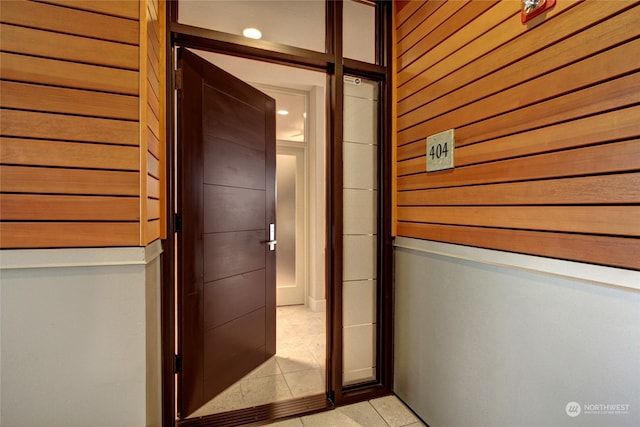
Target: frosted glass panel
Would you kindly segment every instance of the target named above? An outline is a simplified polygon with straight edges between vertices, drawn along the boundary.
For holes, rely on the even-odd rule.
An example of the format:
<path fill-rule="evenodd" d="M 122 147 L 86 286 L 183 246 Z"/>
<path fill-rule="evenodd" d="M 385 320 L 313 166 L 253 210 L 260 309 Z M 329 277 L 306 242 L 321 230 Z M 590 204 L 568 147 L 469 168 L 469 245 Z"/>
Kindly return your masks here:
<path fill-rule="evenodd" d="M 375 279 L 376 275 L 376 235 L 344 235 L 343 240 L 343 279 L 347 281 L 350 280 L 368 280 Z"/>
<path fill-rule="evenodd" d="M 350 385 L 374 380 L 376 372 L 376 323 L 377 265 L 378 193 L 377 189 L 378 173 L 378 111 L 377 86 L 375 82 L 352 77 L 345 78 L 344 94 L 343 193 L 343 351 L 343 385 Z"/>
<path fill-rule="evenodd" d="M 370 63 L 375 63 L 375 33 L 375 6 L 373 3 L 361 0 L 346 0 L 343 4 L 343 53 L 345 57 Z"/>
<path fill-rule="evenodd" d="M 262 40 L 288 45 L 325 53 L 325 0 L 285 1 L 255 0 L 251 1 L 233 0 L 217 0 L 213 1 L 193 0 L 179 0 L 179 14 L 178 23 L 205 28 L 241 36 L 244 28 L 257 28 L 262 34 Z"/>
<path fill-rule="evenodd" d="M 363 143 L 376 145 L 377 141 L 377 123 L 376 119 L 377 109 L 377 102 L 371 98 L 361 98 L 354 96 L 345 97 L 344 110 L 345 123 L 344 134 L 344 141 Z"/>
<path fill-rule="evenodd" d="M 344 140 L 348 142 L 377 145 L 378 141 L 378 87 L 377 83 L 357 78 L 352 78 L 346 77 L 344 87 Z"/>
<path fill-rule="evenodd" d="M 343 146 L 343 154 L 344 170 L 343 183 L 345 188 L 364 189 L 377 189 L 377 165 L 378 151 L 377 146 L 355 143 L 345 142 Z"/>
<path fill-rule="evenodd" d="M 343 195 L 343 231 L 345 235 L 356 234 L 368 234 L 372 235 L 376 233 L 377 221 L 377 214 L 376 210 L 377 202 L 377 191 L 367 190 L 351 189 L 345 188 Z"/>
<path fill-rule="evenodd" d="M 345 341 L 344 346 L 345 351 L 344 364 L 344 371 L 346 372 L 370 368 L 375 365 L 374 357 L 375 355 L 375 332 L 373 324 L 360 325 L 345 327 L 344 332 L 344 337 Z"/>
<path fill-rule="evenodd" d="M 363 280 L 361 281 L 348 281 L 344 283 L 344 299 L 343 303 L 350 308 L 344 313 L 343 322 L 344 326 L 354 326 L 362 324 L 372 324 L 376 322 L 376 312 L 375 308 L 376 304 L 376 280 Z"/>
<path fill-rule="evenodd" d="M 279 154 L 276 156 L 277 166 L 277 208 L 276 213 L 277 235 L 277 255 L 276 259 L 277 267 L 277 283 L 279 287 L 296 286 L 296 255 L 295 251 L 296 211 L 296 156 Z"/>

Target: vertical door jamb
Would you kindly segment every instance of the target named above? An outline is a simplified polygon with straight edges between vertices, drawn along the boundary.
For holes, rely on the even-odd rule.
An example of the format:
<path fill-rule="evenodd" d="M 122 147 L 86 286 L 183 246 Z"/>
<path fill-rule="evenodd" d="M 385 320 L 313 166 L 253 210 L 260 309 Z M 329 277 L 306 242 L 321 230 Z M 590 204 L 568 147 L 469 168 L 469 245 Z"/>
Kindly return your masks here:
<path fill-rule="evenodd" d="M 167 63 L 165 67 L 166 77 L 166 93 L 165 124 L 166 134 L 165 153 L 165 185 L 166 197 L 165 213 L 167 230 L 166 239 L 162 241 L 163 255 L 160 310 L 161 320 L 161 398 L 162 405 L 161 422 L 163 427 L 174 427 L 176 418 L 175 383 L 176 362 L 175 355 L 175 235 L 176 226 L 174 210 L 175 198 L 175 167 L 176 163 L 174 147 L 175 141 L 174 135 L 175 97 L 175 62 L 172 35 L 170 25 L 173 19 L 177 19 L 177 1 L 170 0 L 166 8 L 165 30 L 165 56 Z"/>
<path fill-rule="evenodd" d="M 328 121 L 327 156 L 327 237 L 327 272 L 326 277 L 328 324 L 327 349 L 330 353 L 329 363 L 327 367 L 327 384 L 330 398 L 336 406 L 342 402 L 343 341 L 342 260 L 343 255 L 342 232 L 343 205 L 342 194 L 343 180 L 342 161 L 343 155 L 342 140 L 343 118 L 343 99 L 342 28 L 342 2 L 329 1 L 327 5 L 327 45 L 329 53 L 333 55 L 333 69 L 328 70 L 327 77 L 328 89 L 327 93 Z"/>

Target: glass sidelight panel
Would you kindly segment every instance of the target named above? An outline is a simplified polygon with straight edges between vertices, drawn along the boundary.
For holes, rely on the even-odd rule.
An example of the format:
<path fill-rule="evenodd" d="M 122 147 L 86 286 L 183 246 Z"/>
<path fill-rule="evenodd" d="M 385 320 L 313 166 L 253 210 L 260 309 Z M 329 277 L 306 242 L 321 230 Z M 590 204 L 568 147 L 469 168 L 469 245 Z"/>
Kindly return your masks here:
<path fill-rule="evenodd" d="M 351 385 L 370 381 L 376 379 L 376 293 L 377 286 L 378 174 L 378 86 L 377 82 L 346 75 L 344 85 L 343 166 L 343 341 L 343 385 Z"/>

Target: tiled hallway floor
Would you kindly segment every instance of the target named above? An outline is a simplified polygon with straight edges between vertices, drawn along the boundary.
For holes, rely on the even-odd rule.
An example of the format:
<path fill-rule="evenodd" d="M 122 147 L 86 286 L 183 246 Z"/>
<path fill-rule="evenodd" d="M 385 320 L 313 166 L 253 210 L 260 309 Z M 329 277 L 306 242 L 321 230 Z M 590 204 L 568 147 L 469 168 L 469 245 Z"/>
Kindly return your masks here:
<path fill-rule="evenodd" d="M 191 415 L 191 418 L 306 396 L 325 393 L 325 373 L 326 341 L 325 312 L 314 312 L 301 305 L 297 306 L 285 306 L 277 308 L 277 354 Z"/>
<path fill-rule="evenodd" d="M 191 416 L 196 417 L 305 396 L 325 393 L 326 321 L 324 312 L 314 312 L 303 306 L 286 306 L 277 308 L 277 354 L 217 397 L 210 401 Z M 267 425 L 281 427 L 409 427 L 425 426 L 396 396 L 386 396 L 381 398 L 337 408 L 329 411 L 273 423 Z"/>
<path fill-rule="evenodd" d="M 381 398 L 337 408 L 333 410 L 274 423 L 266 425 L 277 427 L 400 427 L 412 427 L 425 426 L 396 396 L 386 396 Z"/>

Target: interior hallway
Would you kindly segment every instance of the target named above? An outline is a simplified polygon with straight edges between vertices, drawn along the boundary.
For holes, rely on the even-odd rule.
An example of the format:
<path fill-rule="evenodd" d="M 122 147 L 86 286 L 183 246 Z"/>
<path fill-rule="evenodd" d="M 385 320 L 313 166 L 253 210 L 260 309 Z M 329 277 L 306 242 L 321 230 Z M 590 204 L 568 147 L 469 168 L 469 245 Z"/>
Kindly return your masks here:
<path fill-rule="evenodd" d="M 326 312 L 314 312 L 302 305 L 277 307 L 276 319 L 277 333 L 277 354 L 195 412 L 191 417 L 196 417 L 306 396 L 325 393 L 326 319 Z"/>

